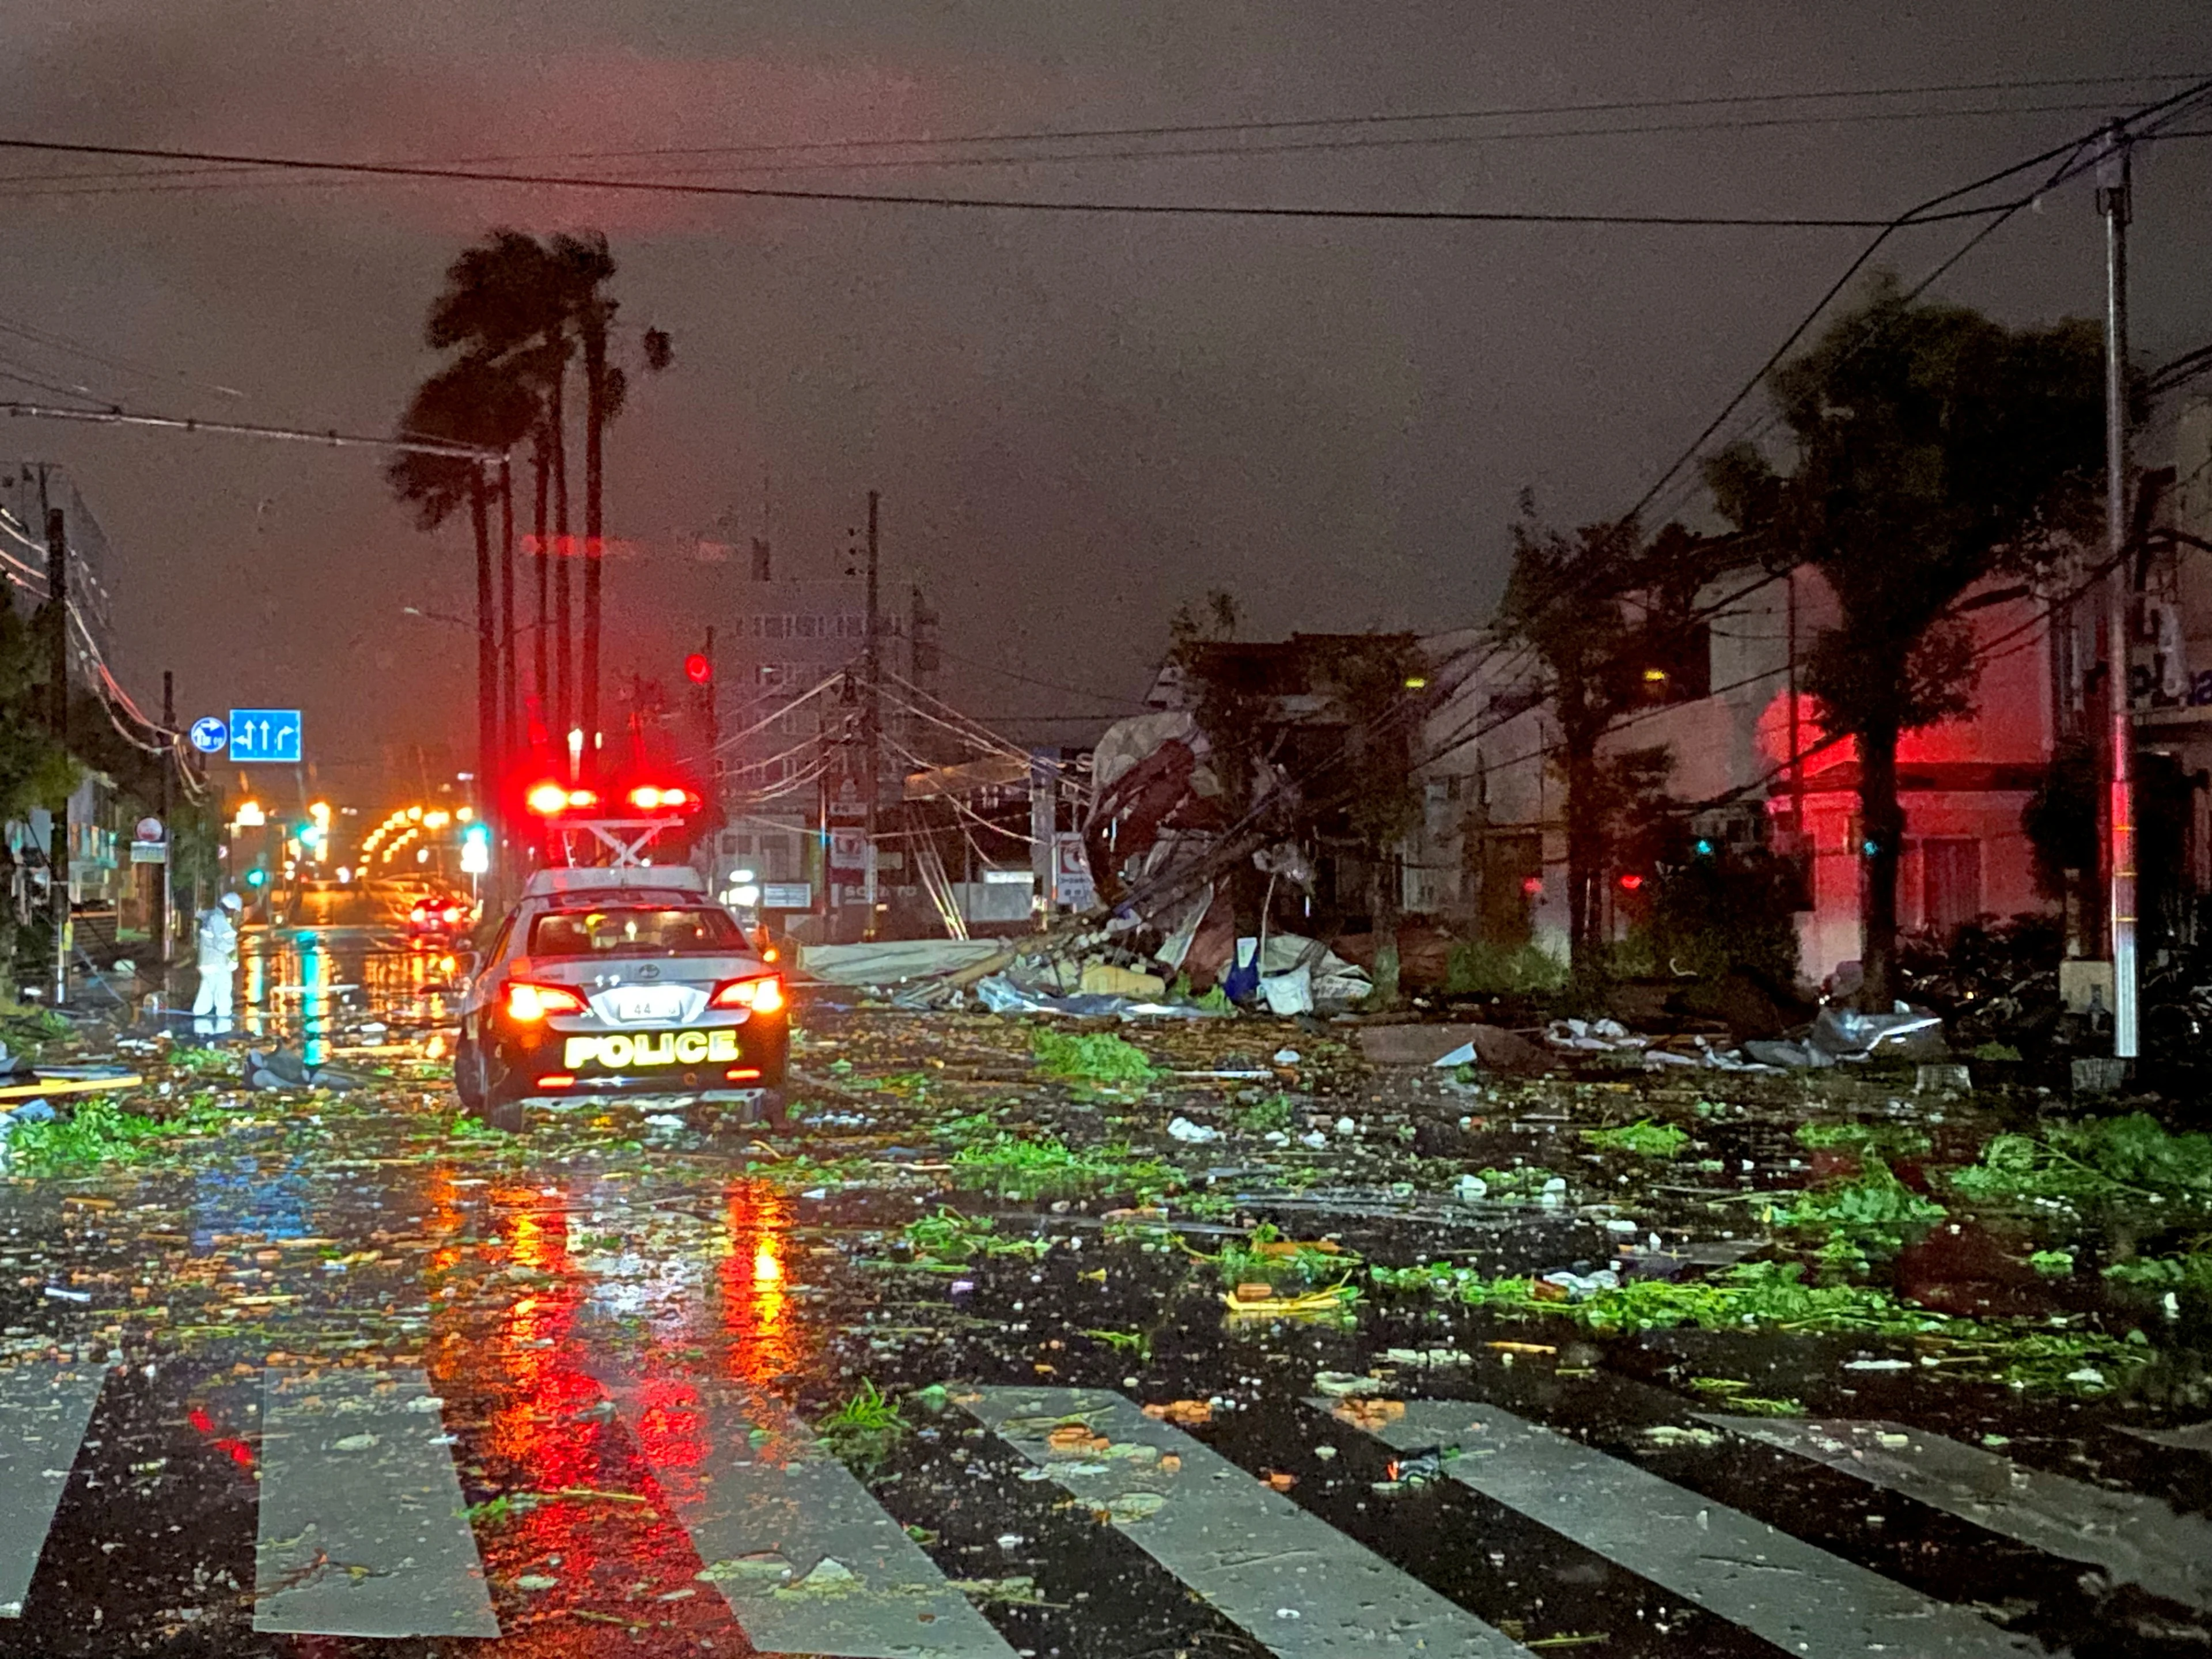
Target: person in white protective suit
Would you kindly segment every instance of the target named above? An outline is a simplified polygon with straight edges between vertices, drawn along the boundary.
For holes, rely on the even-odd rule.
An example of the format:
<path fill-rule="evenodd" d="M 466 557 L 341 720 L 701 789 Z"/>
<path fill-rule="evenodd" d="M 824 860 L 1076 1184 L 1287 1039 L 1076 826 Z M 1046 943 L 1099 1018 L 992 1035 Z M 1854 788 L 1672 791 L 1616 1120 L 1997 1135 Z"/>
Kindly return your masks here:
<path fill-rule="evenodd" d="M 203 1036 L 227 1034 L 233 1030 L 233 987 L 239 958 L 239 937 L 236 918 L 243 905 L 236 893 L 225 893 L 216 906 L 201 914 L 197 928 L 198 987 L 192 1010 L 194 1032 Z"/>

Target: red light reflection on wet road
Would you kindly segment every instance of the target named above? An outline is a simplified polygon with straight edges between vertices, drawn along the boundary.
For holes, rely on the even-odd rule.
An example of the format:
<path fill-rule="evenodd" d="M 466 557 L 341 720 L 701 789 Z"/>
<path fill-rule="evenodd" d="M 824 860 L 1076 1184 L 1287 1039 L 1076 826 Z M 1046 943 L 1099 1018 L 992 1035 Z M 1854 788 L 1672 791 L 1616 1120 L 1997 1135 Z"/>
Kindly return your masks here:
<path fill-rule="evenodd" d="M 790 1197 L 764 1182 L 743 1181 L 732 1182 L 725 1194 L 726 1253 L 717 1276 L 722 1333 L 727 1343 L 726 1363 L 729 1376 L 764 1394 L 798 1369 L 805 1351 L 793 1324 L 788 1267 L 793 1219 Z"/>
<path fill-rule="evenodd" d="M 658 1486 L 605 1406 L 579 1328 L 588 1289 L 569 1253 L 569 1197 L 525 1188 L 494 1188 L 487 1194 L 498 1237 L 452 1254 L 454 1284 L 478 1286 L 473 1310 L 467 1294 L 442 1302 L 433 1375 L 475 1466 L 471 1484 L 509 1497 L 514 1511 L 479 1521 L 476 1534 L 503 1633 L 499 1655 L 647 1655 L 750 1654 L 752 1650 L 714 1588 L 694 1581 L 702 1564 Z M 669 1395 L 654 1428 L 653 1455 L 680 1460 L 684 1451 L 679 1384 L 662 1383 Z M 516 1580 L 552 1579 L 551 1588 L 526 1590 Z M 532 1269 L 528 1280 L 505 1280 L 508 1267 Z M 496 1305 L 511 1282 L 512 1301 Z"/>

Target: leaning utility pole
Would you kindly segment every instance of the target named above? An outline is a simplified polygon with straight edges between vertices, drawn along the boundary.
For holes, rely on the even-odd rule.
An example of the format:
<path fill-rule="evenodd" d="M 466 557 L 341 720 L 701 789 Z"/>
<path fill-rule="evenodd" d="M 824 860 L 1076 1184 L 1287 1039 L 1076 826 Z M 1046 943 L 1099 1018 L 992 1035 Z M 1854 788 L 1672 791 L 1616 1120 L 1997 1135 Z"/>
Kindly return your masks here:
<path fill-rule="evenodd" d="M 65 758 L 69 743 L 70 584 L 65 521 L 62 508 L 49 507 L 46 517 L 48 601 L 54 617 L 51 665 L 51 720 L 55 742 Z M 70 799 L 65 793 L 52 816 L 48 851 L 51 913 L 55 935 L 52 1006 L 58 1008 L 66 999 L 68 956 L 70 941 L 69 824 Z"/>
<path fill-rule="evenodd" d="M 864 715 L 865 834 L 863 890 L 865 914 L 862 938 L 871 939 L 876 938 L 878 895 L 878 830 L 881 720 L 881 656 L 879 603 L 878 491 L 871 489 L 867 495 L 866 702 Z"/>
<path fill-rule="evenodd" d="M 2130 665 L 2132 559 L 2128 556 L 2127 308 L 2126 228 L 2130 212 L 2130 172 L 2128 136 L 2116 122 L 2099 167 L 2098 206 L 2106 221 L 2107 291 L 2106 349 L 2108 594 L 2106 624 L 2107 691 L 2110 718 L 2107 823 L 2110 924 L 2114 986 L 2113 1054 L 2123 1060 L 2137 1056 L 2136 883 Z"/>

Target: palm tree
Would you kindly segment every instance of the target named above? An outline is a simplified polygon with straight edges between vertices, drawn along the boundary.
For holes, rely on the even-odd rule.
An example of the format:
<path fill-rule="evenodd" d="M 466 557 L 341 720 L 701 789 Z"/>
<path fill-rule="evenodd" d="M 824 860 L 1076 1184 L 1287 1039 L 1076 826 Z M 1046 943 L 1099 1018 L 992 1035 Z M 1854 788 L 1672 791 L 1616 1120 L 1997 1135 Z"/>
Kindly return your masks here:
<path fill-rule="evenodd" d="M 586 736 L 580 762 L 587 776 L 595 767 L 599 720 L 604 538 L 604 437 L 605 426 L 619 415 L 626 392 L 626 376 L 608 361 L 608 331 L 619 303 L 604 291 L 617 269 L 603 232 L 556 234 L 551 244 L 552 257 L 560 268 L 566 303 L 581 349 L 585 398 L 585 528 L 581 647 L 577 708 L 579 726 Z"/>
<path fill-rule="evenodd" d="M 495 782 L 502 769 L 498 663 L 501 643 L 494 629 L 493 573 L 485 467 L 464 457 L 410 451 L 395 459 L 386 468 L 386 479 L 397 495 L 414 504 L 418 527 L 433 531 L 465 502 L 469 509 L 475 549 L 479 635 L 479 772 L 488 806 L 496 795 Z M 434 439 L 505 450 L 527 431 L 532 413 L 530 393 L 503 365 L 479 354 L 469 354 L 449 365 L 417 387 L 400 426 L 402 436 Z"/>
<path fill-rule="evenodd" d="M 434 351 L 457 355 L 419 386 L 400 422 L 400 434 L 507 450 L 544 426 L 544 382 L 567 343 L 546 249 L 519 230 L 494 230 L 477 248 L 466 248 L 447 270 L 444 289 L 432 301 L 422 338 Z M 385 468 L 385 481 L 399 499 L 414 505 L 418 526 L 434 530 L 466 504 L 476 544 L 477 623 L 480 771 L 490 797 L 514 735 L 500 731 L 500 652 L 514 649 L 514 635 L 492 629 L 491 527 L 483 468 L 465 459 L 409 452 Z M 514 607 L 514 561 L 503 534 L 499 579 L 507 611 Z"/>
<path fill-rule="evenodd" d="M 570 347 L 559 273 L 545 247 L 525 233 L 501 228 L 456 257 L 428 313 L 424 341 L 434 349 L 459 354 L 417 390 L 402 424 L 402 432 L 507 449 L 530 437 L 537 474 L 538 623 L 536 690 L 541 711 L 545 702 L 545 492 L 548 471 L 559 471 L 557 393 Z M 409 453 L 388 466 L 386 477 L 398 496 L 416 505 L 418 524 L 435 528 L 466 501 L 474 524 L 485 515 L 472 496 L 471 464 L 445 457 Z M 504 610 L 512 613 L 514 574 L 504 538 L 501 574 Z M 489 586 L 488 521 L 479 530 L 479 594 Z M 488 696 L 495 709 L 501 700 L 495 672 Z M 495 760 L 501 747 L 495 724 L 489 724 Z M 492 648 L 513 650 L 512 629 Z"/>
<path fill-rule="evenodd" d="M 552 240 L 551 255 L 562 268 L 568 306 L 581 353 L 585 398 L 585 556 L 578 723 L 586 734 L 597 733 L 599 718 L 604 564 L 605 429 L 621 415 L 627 401 L 628 374 L 610 361 L 610 334 L 620 303 L 605 291 L 618 269 L 603 232 L 557 234 Z M 665 368 L 672 359 L 667 335 L 658 329 L 647 331 L 643 342 L 645 364 L 654 373 Z M 586 735 L 583 763 L 587 769 L 594 763 L 594 738 Z"/>
<path fill-rule="evenodd" d="M 544 243 L 521 231 L 498 228 L 457 258 L 430 312 L 425 340 L 435 350 L 458 350 L 461 356 L 417 392 L 419 404 L 446 375 L 459 378 L 409 419 L 459 423 L 477 434 L 465 441 L 507 447 L 526 437 L 532 443 L 536 568 L 535 685 L 540 720 L 550 718 L 556 751 L 573 728 L 595 734 L 599 724 L 604 538 L 604 431 L 624 408 L 628 376 L 611 361 L 610 336 L 619 303 L 605 291 L 617 270 L 604 233 L 559 233 Z M 585 377 L 585 519 L 581 662 L 578 664 L 573 612 L 567 426 L 567 369 L 580 352 Z M 389 473 L 395 492 L 416 503 L 426 528 L 441 522 L 466 499 L 465 489 L 426 456 L 395 462 Z M 652 371 L 666 368 L 672 356 L 666 334 L 652 329 L 643 336 L 643 359 Z M 594 743 L 587 734 L 580 763 L 587 771 L 594 763 Z M 547 632 L 554 635 L 554 660 L 549 673 Z M 472 396 L 482 403 L 471 416 L 464 407 Z M 512 610 L 512 574 L 503 591 Z"/>

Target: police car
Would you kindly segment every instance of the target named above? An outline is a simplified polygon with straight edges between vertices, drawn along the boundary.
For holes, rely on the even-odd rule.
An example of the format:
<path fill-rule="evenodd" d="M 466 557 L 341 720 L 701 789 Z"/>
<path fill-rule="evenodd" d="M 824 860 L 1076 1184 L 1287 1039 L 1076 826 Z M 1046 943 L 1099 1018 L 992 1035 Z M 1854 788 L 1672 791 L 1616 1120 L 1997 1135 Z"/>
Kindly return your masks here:
<path fill-rule="evenodd" d="M 497 1128 L 520 1129 L 526 1100 L 664 1095 L 749 1105 L 770 1122 L 782 1120 L 789 1032 L 783 981 L 726 909 L 710 898 L 703 876 L 687 866 L 546 868 L 532 874 L 520 902 L 502 921 L 472 970 L 463 1001 L 454 1079 L 463 1104 Z"/>

